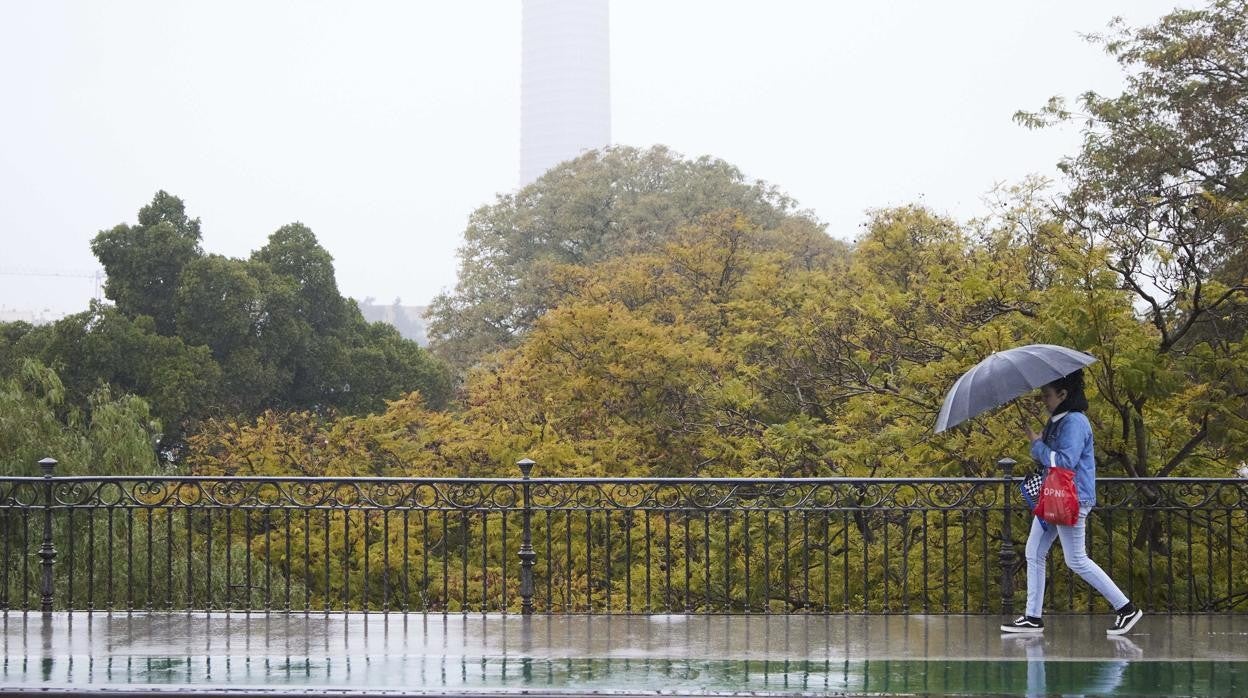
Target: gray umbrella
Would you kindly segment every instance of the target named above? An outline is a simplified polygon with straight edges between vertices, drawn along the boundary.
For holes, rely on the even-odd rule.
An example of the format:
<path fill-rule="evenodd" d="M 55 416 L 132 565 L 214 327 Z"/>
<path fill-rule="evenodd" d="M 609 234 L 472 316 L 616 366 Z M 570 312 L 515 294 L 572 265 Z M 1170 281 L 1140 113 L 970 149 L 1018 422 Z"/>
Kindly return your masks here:
<path fill-rule="evenodd" d="M 951 427 L 1071 373 L 1096 361 L 1094 356 L 1058 345 L 1034 344 L 1014 348 L 992 354 L 965 373 L 957 380 L 946 396 L 935 426 L 935 432 L 940 433 Z"/>

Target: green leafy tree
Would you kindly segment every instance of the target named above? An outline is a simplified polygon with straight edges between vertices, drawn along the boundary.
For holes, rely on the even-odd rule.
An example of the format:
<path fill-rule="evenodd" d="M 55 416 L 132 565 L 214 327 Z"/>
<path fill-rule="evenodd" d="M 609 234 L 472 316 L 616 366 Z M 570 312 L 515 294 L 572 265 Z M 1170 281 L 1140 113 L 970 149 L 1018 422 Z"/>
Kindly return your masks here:
<path fill-rule="evenodd" d="M 51 334 L 47 326 L 38 326 L 22 321 L 6 323 L 0 323 L 0 377 L 9 377 L 17 375 L 24 359 L 42 354 Z"/>
<path fill-rule="evenodd" d="M 1201 9 L 1175 11 L 1149 27 L 1133 28 L 1116 22 L 1110 35 L 1094 38 L 1125 68 L 1127 89 L 1115 97 L 1089 92 L 1081 96 L 1079 114 L 1071 111 L 1056 97 L 1038 114 L 1021 113 L 1015 118 L 1030 127 L 1077 119 L 1084 124 L 1084 141 L 1079 153 L 1061 163 L 1071 187 L 1061 206 L 1062 221 L 1088 240 L 1087 247 L 1105 250 L 1106 263 L 1151 328 L 1150 357 L 1117 374 L 1112 363 L 1099 378 L 1103 396 L 1118 411 L 1114 431 L 1122 435 L 1111 454 L 1124 470 L 1139 476 L 1170 474 L 1193 454 L 1230 466 L 1227 457 L 1243 457 L 1242 449 L 1199 449 L 1208 440 L 1242 443 L 1245 435 L 1248 347 L 1244 343 L 1246 283 L 1243 264 L 1248 242 L 1248 4 L 1243 0 L 1217 0 Z M 1166 444 L 1157 442 L 1157 429 L 1175 415 L 1152 413 L 1152 405 L 1180 395 L 1187 406 L 1181 418 L 1188 438 Z"/>
<path fill-rule="evenodd" d="M 99 383 L 147 396 L 173 433 L 180 436 L 204 415 L 252 415 L 266 409 L 298 409 L 362 411 L 384 409 L 384 401 L 417 389 L 431 405 L 441 405 L 450 394 L 450 379 L 446 368 L 423 349 L 386 328 L 365 322 L 356 305 L 341 296 L 336 283 L 332 258 L 306 226 L 296 223 L 281 227 L 248 260 L 202 254 L 200 222 L 187 216 L 181 200 L 162 191 L 140 211 L 138 225 L 121 225 L 97 235 L 92 247 L 108 273 L 108 294 L 117 309 L 93 308 L 91 314 L 60 323 L 51 336 L 20 327 L 9 328 L 0 342 L 0 361 L 9 364 L 28 351 L 63 368 L 77 405 Z M 196 371 L 173 370 L 165 359 L 183 350 L 195 353 Z M 116 352 L 141 345 L 148 350 L 128 358 Z"/>
<path fill-rule="evenodd" d="M 770 185 L 749 181 L 736 167 L 716 158 L 685 159 L 660 146 L 645 150 L 615 147 L 589 153 L 552 169 L 536 182 L 472 213 L 460 254 L 460 268 L 456 291 L 436 297 L 429 310 L 429 335 L 434 351 L 458 368 L 466 368 L 488 352 L 514 345 L 545 311 L 555 306 L 562 292 L 553 276 L 564 265 L 589 266 L 612 257 L 656 250 L 680 228 L 717 209 L 736 209 L 764 229 L 786 229 L 814 265 L 839 247 L 808 214 L 797 211 L 793 201 Z"/>
<path fill-rule="evenodd" d="M 333 396 L 335 404 L 348 411 L 359 414 L 384 410 L 388 398 L 418 390 L 433 407 L 445 407 L 451 392 L 451 375 L 447 366 L 418 345 L 415 341 L 403 338 L 395 327 L 383 322 L 365 323 L 356 308 L 351 306 L 350 316 L 360 339 L 338 354 L 335 374 L 341 381 L 341 389 Z"/>
<path fill-rule="evenodd" d="M 87 311 L 66 317 L 50 326 L 48 342 L 39 357 L 58 371 L 64 381 L 69 404 L 86 410 L 91 394 L 104 385 L 117 393 L 143 396 L 166 428 L 168 440 L 176 440 L 196 421 L 212 410 L 222 371 L 206 347 L 189 345 L 177 336 L 164 336 L 157 333 L 154 320 L 150 316 L 128 317 L 117 308 L 94 302 Z"/>
<path fill-rule="evenodd" d="M 331 332 L 347 324 L 350 307 L 354 305 L 340 295 L 336 282 L 332 257 L 318 242 L 312 231 L 300 222 L 284 226 L 273 233 L 266 244 L 251 255 L 251 260 L 265 264 L 274 273 L 294 282 L 298 301 L 298 314 L 317 334 Z"/>
<path fill-rule="evenodd" d="M 294 280 L 276 274 L 262 263 L 208 255 L 188 265 L 181 278 L 177 298 L 177 327 L 179 336 L 192 343 L 207 346 L 223 371 L 219 399 L 222 410 L 228 414 L 250 414 L 266 408 L 299 401 L 295 384 L 299 364 L 311 341 L 312 329 L 300 316 Z"/>
<path fill-rule="evenodd" d="M 339 295 L 330 255 L 305 225 L 293 224 L 280 228 L 247 261 L 208 256 L 187 267 L 179 294 L 179 333 L 210 345 L 224 371 L 225 405 L 236 414 L 253 414 L 264 409 L 342 409 L 352 412 L 384 409 L 384 400 L 418 389 L 432 405 L 441 405 L 450 394 L 447 370 L 414 342 L 404 339 L 384 323 L 366 323 L 357 306 Z"/>
<path fill-rule="evenodd" d="M 159 190 L 150 204 L 139 210 L 137 225 L 121 224 L 107 231 L 100 232 L 91 243 L 92 250 L 106 271 L 105 295 L 125 314 L 132 317 L 146 315 L 153 318 L 160 334 L 173 334 L 175 321 L 175 297 L 183 268 L 202 254 L 200 246 L 201 235 L 199 219 L 189 219 L 181 199 Z"/>
<path fill-rule="evenodd" d="M 159 423 L 154 420 L 146 402 L 133 395 L 115 396 L 106 386 L 95 390 L 87 399 L 87 409 L 80 410 L 68 401 L 68 391 L 55 371 L 32 359 L 25 359 L 14 376 L 0 381 L 0 471 L 12 475 L 39 475 L 37 461 L 50 456 L 59 461 L 57 472 L 62 475 L 106 475 L 150 473 L 156 468 L 154 447 L 160 431 Z"/>

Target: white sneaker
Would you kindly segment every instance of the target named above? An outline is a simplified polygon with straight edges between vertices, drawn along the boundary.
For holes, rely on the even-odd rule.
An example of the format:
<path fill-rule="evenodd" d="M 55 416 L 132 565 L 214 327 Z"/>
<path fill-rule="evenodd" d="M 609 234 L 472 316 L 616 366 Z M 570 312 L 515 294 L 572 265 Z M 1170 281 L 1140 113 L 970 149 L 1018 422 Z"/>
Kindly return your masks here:
<path fill-rule="evenodd" d="M 1138 608 L 1128 613 L 1117 612 L 1113 625 L 1107 629 L 1107 634 L 1112 636 L 1125 634 L 1139 621 L 1143 614 L 1141 609 Z"/>
<path fill-rule="evenodd" d="M 1044 628 L 1041 618 L 1035 618 L 1024 615 L 1017 618 L 1013 621 L 1000 626 L 1001 632 L 1018 633 L 1042 633 Z"/>

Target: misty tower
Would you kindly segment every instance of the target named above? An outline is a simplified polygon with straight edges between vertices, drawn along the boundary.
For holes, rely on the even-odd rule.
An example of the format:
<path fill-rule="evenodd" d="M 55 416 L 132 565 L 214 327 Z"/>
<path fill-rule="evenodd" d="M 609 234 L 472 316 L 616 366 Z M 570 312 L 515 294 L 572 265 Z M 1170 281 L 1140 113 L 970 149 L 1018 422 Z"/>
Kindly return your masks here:
<path fill-rule="evenodd" d="M 608 0 L 522 0 L 521 167 L 521 186 L 529 184 L 554 165 L 577 156 L 585 151 L 606 146 L 610 143 L 609 24 Z"/>

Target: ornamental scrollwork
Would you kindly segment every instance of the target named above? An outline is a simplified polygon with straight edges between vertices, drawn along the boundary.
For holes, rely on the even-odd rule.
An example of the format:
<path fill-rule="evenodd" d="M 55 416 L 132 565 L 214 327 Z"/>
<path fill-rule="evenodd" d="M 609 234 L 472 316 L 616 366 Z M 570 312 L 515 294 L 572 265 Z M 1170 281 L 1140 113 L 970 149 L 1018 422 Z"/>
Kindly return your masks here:
<path fill-rule="evenodd" d="M 1006 501 L 1018 507 L 1017 481 L 988 478 L 805 478 L 793 479 L 697 478 L 466 479 L 222 477 L 127 477 L 0 478 L 0 508 L 27 509 L 46 506 L 50 486 L 51 505 L 60 508 L 383 509 L 454 511 L 518 511 L 524 508 L 526 491 L 533 511 L 661 511 L 684 512 L 737 511 L 858 511 L 869 510 L 954 511 L 1002 509 Z M 1098 508 L 1110 510 L 1139 508 L 1172 510 L 1248 508 L 1248 480 L 1185 478 L 1132 479 L 1103 477 L 1098 484 Z"/>

